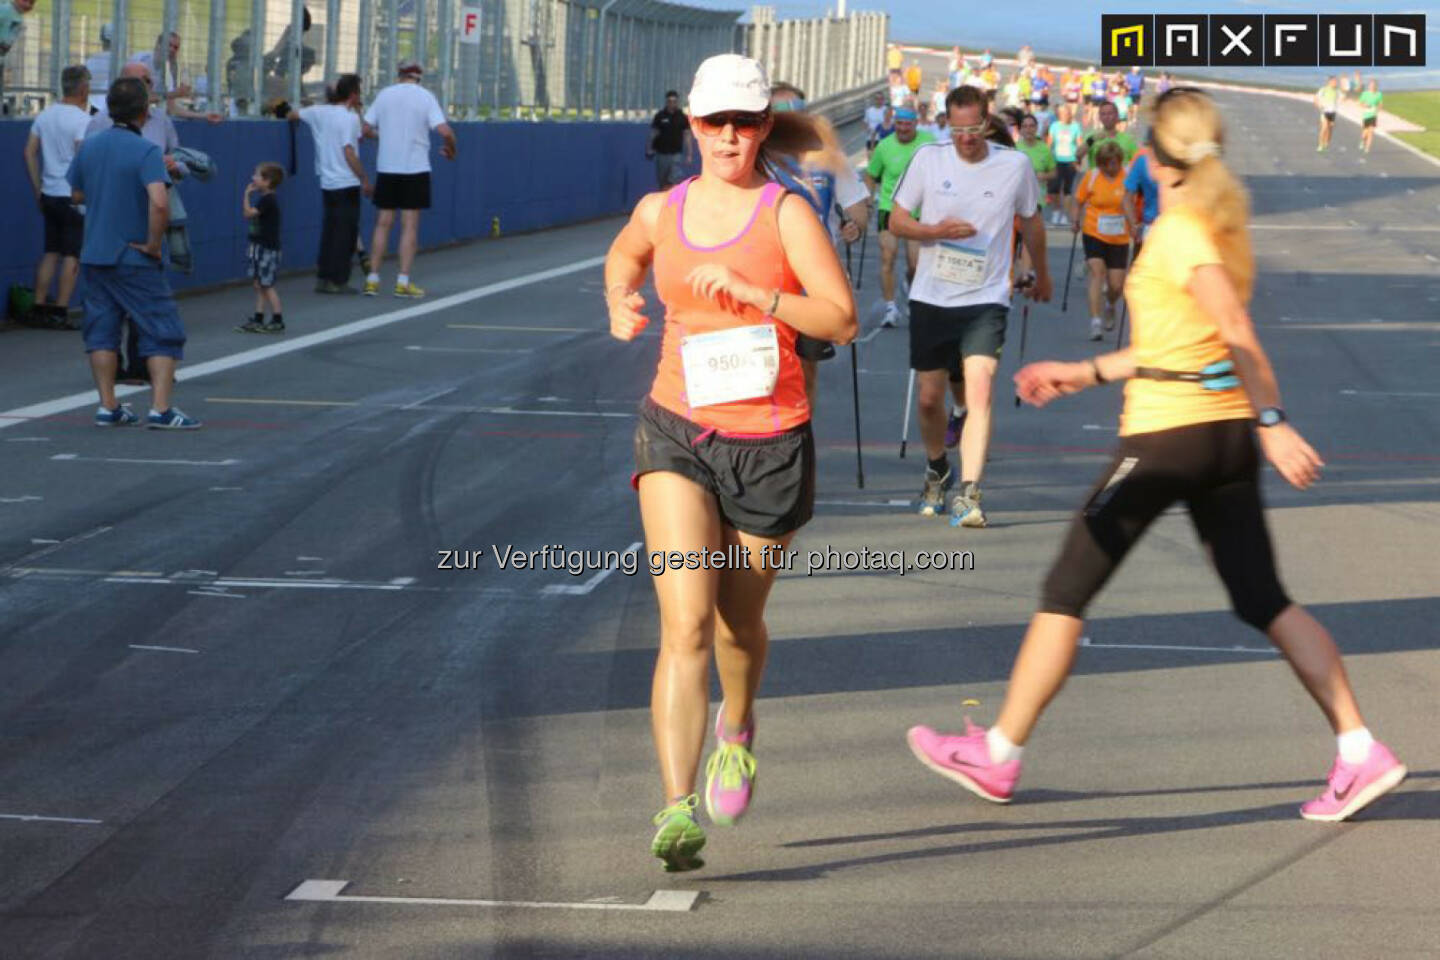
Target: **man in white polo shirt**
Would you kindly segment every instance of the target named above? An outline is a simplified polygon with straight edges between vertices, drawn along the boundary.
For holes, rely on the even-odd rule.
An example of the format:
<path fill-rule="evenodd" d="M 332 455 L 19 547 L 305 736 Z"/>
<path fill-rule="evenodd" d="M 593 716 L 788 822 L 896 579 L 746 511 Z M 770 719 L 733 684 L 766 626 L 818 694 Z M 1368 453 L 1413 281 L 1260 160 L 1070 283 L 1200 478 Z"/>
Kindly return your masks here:
<path fill-rule="evenodd" d="M 1049 301 L 1051 290 L 1043 225 L 1038 206 L 1040 187 L 1030 162 L 1023 152 L 986 142 L 988 97 L 974 87 L 959 87 L 946 98 L 952 142 L 928 144 L 918 149 L 896 188 L 889 229 L 898 236 L 923 243 L 910 296 L 910 360 L 919 384 L 919 420 L 928 460 L 920 507 L 923 516 L 941 513 L 952 476 L 944 448 L 948 373 L 958 358 L 962 362 L 968 411 L 960 441 L 961 489 L 951 505 L 951 525 L 984 527 L 979 488 L 990 438 L 992 387 L 1003 343 L 1010 298 L 1016 219 L 1037 273 L 1029 294 L 1034 300 Z M 908 211 L 920 209 L 919 221 Z"/>
<path fill-rule="evenodd" d="M 366 124 L 378 132 L 379 144 L 374 201 L 378 214 L 372 241 L 372 272 L 367 276 L 363 293 L 368 296 L 378 295 L 380 278 L 377 270 L 384 257 L 396 209 L 401 212 L 400 271 L 394 291 L 396 297 L 420 298 L 425 292 L 410 281 L 410 271 L 417 249 L 420 211 L 430 207 L 430 130 L 435 130 L 445 140 L 439 151 L 444 158 L 454 160 L 457 150 L 456 139 L 435 96 L 418 83 L 424 71 L 418 63 L 409 60 L 399 65 L 397 82 L 381 91 L 363 117 Z"/>
<path fill-rule="evenodd" d="M 327 104 L 306 107 L 289 115 L 291 122 L 304 122 L 310 129 L 314 138 L 315 170 L 322 190 L 323 218 L 317 265 L 317 292 L 325 294 L 343 294 L 356 292 L 349 284 L 351 264 L 359 232 L 361 195 L 369 196 L 374 192 L 358 155 L 359 140 L 362 130 L 358 107 L 361 101 L 361 80 L 356 74 L 343 74 L 327 93 Z"/>
<path fill-rule="evenodd" d="M 28 175 L 44 222 L 44 252 L 37 268 L 33 322 L 41 326 L 68 326 L 69 302 L 77 281 L 84 228 L 83 213 L 72 201 L 72 189 L 66 178 L 70 165 L 82 142 L 90 119 L 87 109 L 89 92 L 89 74 L 84 66 L 72 65 L 64 68 L 61 75 L 62 99 L 41 112 L 33 123 L 23 153 Z M 53 305 L 49 304 L 49 287 L 59 265 L 57 296 Z"/>

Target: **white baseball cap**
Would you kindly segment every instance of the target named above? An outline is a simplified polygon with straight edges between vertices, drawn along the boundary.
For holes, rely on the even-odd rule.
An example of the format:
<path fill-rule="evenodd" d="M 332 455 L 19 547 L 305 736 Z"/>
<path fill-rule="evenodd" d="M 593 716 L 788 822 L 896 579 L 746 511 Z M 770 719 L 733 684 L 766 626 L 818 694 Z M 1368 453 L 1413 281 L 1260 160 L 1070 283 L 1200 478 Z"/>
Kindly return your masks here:
<path fill-rule="evenodd" d="M 688 108 L 690 116 L 701 117 L 727 111 L 761 112 L 769 108 L 771 87 L 765 68 L 756 60 L 736 54 L 722 54 L 708 58 L 698 67 L 688 99 Z"/>

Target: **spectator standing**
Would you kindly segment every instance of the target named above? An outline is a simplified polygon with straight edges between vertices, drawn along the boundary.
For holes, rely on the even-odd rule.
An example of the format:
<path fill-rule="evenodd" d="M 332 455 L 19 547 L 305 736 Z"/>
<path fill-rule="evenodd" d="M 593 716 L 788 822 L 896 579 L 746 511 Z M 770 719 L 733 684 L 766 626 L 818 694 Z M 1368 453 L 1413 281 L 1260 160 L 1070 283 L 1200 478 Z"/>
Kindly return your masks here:
<path fill-rule="evenodd" d="M 36 305 L 31 318 L 40 325 L 67 326 L 69 303 L 77 280 L 84 226 L 83 215 L 72 201 L 72 191 L 66 176 L 88 126 L 89 74 L 84 66 L 73 65 L 65 68 L 61 74 L 62 100 L 46 108 L 34 121 L 24 151 L 27 172 L 44 220 L 44 252 L 37 268 L 35 288 Z M 59 266 L 57 297 L 53 305 L 47 304 L 51 282 Z"/>
<path fill-rule="evenodd" d="M 409 274 L 417 251 L 420 213 L 431 206 L 430 130 L 436 130 L 444 140 L 440 155 L 453 161 L 457 152 L 456 137 L 434 95 L 419 83 L 424 71 L 418 62 L 408 61 L 399 64 L 397 82 L 381 90 L 364 116 L 365 123 L 378 132 L 379 144 L 374 202 L 379 212 L 372 240 L 372 266 L 365 283 L 364 295 L 376 296 L 380 290 L 378 268 L 383 261 L 397 209 L 401 214 L 400 270 L 394 290 L 394 297 L 422 298 L 425 291 L 412 283 Z"/>
<path fill-rule="evenodd" d="M 654 160 L 658 189 L 666 190 L 683 180 L 680 160 L 683 152 L 686 165 L 693 161 L 694 149 L 687 118 L 680 109 L 678 91 L 671 90 L 666 93 L 664 108 L 656 113 L 651 123 L 652 131 L 645 155 Z"/>
<path fill-rule="evenodd" d="M 99 35 L 101 47 L 100 51 L 86 58 L 85 65 L 90 75 L 91 93 L 89 99 L 89 106 L 92 113 L 105 110 L 106 93 L 110 85 L 111 77 L 111 52 L 113 33 L 113 24 L 106 23 L 101 26 Z"/>
<path fill-rule="evenodd" d="M 118 79 L 107 94 L 107 111 L 114 125 L 90 138 L 73 161 L 67 176 L 76 203 L 87 204 L 87 220 L 80 260 L 86 285 L 84 339 L 101 405 L 94 416 L 97 427 L 136 424 L 138 417 L 114 397 L 122 318 L 128 315 L 139 332 L 138 351 L 149 369 L 154 399 L 145 425 L 153 429 L 196 429 L 202 424 L 171 405 L 175 370 L 187 338 L 163 266 L 163 240 L 169 213 L 168 177 L 161 149 L 141 134 L 149 113 L 149 88 L 136 77 Z"/>
<path fill-rule="evenodd" d="M 3 97 L 6 62 L 9 51 L 19 40 L 24 31 L 24 16 L 34 8 L 35 0 L 0 0 L 0 103 L 3 103 Z"/>
<path fill-rule="evenodd" d="M 284 180 L 284 169 L 277 163 L 267 162 L 258 165 L 242 196 L 242 214 L 249 222 L 249 243 L 247 251 L 247 273 L 252 279 L 255 292 L 255 311 L 252 320 L 236 328 L 239 332 L 274 334 L 282 334 L 285 330 L 280 299 L 274 287 L 281 259 L 281 213 L 275 192 Z M 271 313 L 271 322 L 265 323 L 264 310 L 268 303 Z"/>
<path fill-rule="evenodd" d="M 355 292 L 349 285 L 351 264 L 359 234 L 361 196 L 372 196 L 373 189 L 357 153 L 362 130 L 358 107 L 361 102 L 361 80 L 356 74 L 344 74 L 338 78 L 324 105 L 309 106 L 289 115 L 291 122 L 304 122 L 314 137 L 315 172 L 322 190 L 323 218 L 317 265 L 317 292 L 324 294 L 342 294 Z"/>

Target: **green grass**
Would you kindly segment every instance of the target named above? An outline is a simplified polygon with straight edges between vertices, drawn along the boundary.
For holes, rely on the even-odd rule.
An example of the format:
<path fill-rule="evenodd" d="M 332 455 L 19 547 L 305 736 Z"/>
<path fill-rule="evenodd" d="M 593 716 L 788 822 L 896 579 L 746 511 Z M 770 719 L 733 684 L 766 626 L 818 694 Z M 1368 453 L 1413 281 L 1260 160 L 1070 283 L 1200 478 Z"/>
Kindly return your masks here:
<path fill-rule="evenodd" d="M 1386 93 L 1383 105 L 1385 110 L 1425 128 L 1422 133 L 1396 133 L 1397 137 L 1433 156 L 1440 157 L 1440 91 Z"/>

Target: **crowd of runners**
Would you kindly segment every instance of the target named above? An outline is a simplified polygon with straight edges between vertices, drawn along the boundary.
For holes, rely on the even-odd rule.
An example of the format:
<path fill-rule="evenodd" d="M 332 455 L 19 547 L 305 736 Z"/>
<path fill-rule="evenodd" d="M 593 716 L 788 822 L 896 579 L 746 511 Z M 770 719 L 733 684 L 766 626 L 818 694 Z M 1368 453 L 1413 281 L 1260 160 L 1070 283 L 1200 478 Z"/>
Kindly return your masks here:
<path fill-rule="evenodd" d="M 739 54 L 713 57 L 699 67 L 686 100 L 684 136 L 670 132 L 669 151 L 698 154 L 700 173 L 643 198 L 606 257 L 605 282 L 611 334 L 626 342 L 663 315 L 659 364 L 639 416 L 633 477 L 648 550 L 773 556 L 787 548 L 813 512 L 817 465 L 812 434 L 814 363 L 855 339 L 861 323 L 849 273 L 850 245 L 866 231 L 872 193 L 880 238 L 884 328 L 908 325 L 910 367 L 927 461 L 918 512 L 967 529 L 986 526 L 980 487 L 990 440 L 995 382 L 1014 297 L 1046 302 L 1054 295 L 1046 227 L 1069 227 L 1073 254 L 1082 239 L 1091 339 L 1100 339 L 1128 309 L 1134 340 L 1079 363 L 1031 362 L 1015 374 L 1016 397 L 1039 407 L 1083 389 L 1126 383 L 1118 449 L 1074 518 L 1022 643 L 997 723 L 952 734 L 916 725 L 906 739 L 918 761 L 990 802 L 1009 803 L 1020 773 L 1024 744 L 1074 664 L 1087 606 L 1155 519 L 1176 502 L 1186 505 L 1238 618 L 1277 645 L 1333 729 L 1337 752 L 1324 791 L 1299 809 L 1306 820 L 1343 821 L 1401 782 L 1407 770 L 1366 726 L 1331 634 L 1287 594 L 1276 569 L 1259 487 L 1262 458 L 1299 490 L 1315 482 L 1323 462 L 1286 418 L 1275 376 L 1247 310 L 1255 278 L 1247 193 L 1227 165 L 1221 113 L 1209 95 L 1161 76 L 1151 90 L 1140 69 L 1117 75 L 1044 67 L 1027 52 L 1004 74 L 992 56 L 954 56 L 949 74 L 924 95 L 922 68 L 891 48 L 891 85 L 866 112 L 869 154 L 861 186 L 827 122 L 804 112 L 804 93 Z M 758 781 L 756 700 L 769 646 L 764 611 L 777 569 L 762 563 L 672 571 L 654 578 L 661 627 L 651 709 L 663 799 L 650 849 L 669 872 L 702 867 L 701 803 L 713 824 L 732 826 L 749 811 Z M 708 728 L 711 658 L 723 690 L 702 787 L 697 788 Z M 959 446 L 959 490 L 945 503 L 956 479 L 945 450 Z M 641 289 L 652 278 L 659 304 L 648 304 Z"/>

